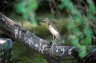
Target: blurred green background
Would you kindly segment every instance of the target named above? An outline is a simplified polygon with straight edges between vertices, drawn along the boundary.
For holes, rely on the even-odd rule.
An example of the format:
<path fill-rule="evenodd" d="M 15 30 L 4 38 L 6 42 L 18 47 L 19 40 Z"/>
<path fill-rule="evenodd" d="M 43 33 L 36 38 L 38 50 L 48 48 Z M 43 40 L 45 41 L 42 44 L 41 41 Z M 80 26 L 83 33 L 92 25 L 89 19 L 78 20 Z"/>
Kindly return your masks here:
<path fill-rule="evenodd" d="M 79 54 L 80 58 L 82 58 L 86 55 L 89 50 L 87 49 L 87 45 L 88 46 L 92 45 L 92 39 L 94 36 L 93 29 L 96 30 L 96 27 L 94 26 L 93 25 L 91 29 L 91 27 L 92 23 L 96 23 L 96 5 L 95 1 L 91 0 L 58 0 L 1 0 L 1 4 L 2 2 L 0 9 L 2 13 L 3 13 L 13 20 L 19 24 L 23 27 L 40 37 L 48 41 L 52 41 L 52 35 L 47 28 L 45 24 L 40 21 L 41 19 L 48 18 L 54 23 L 61 35 L 61 39 L 60 42 L 61 42 L 66 46 L 73 46 L 79 48 Z M 15 63 L 48 63 L 48 61 L 40 54 L 36 52 L 26 48 L 23 44 L 16 42 L 15 41 L 13 49 L 12 62 Z M 75 58 L 72 60 L 66 60 L 60 62 L 62 63 L 77 63 L 77 61 Z M 1 33 L 0 33 L 1 35 L 3 34 Z"/>

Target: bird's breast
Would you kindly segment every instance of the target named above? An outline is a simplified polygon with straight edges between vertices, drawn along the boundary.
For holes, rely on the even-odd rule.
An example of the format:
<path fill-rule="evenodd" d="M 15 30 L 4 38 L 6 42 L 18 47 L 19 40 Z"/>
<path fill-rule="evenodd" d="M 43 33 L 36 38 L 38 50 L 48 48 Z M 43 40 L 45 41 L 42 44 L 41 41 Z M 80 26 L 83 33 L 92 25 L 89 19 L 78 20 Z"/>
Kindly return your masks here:
<path fill-rule="evenodd" d="M 55 35 L 59 34 L 57 30 L 50 25 L 49 27 L 49 31 L 54 35 Z"/>

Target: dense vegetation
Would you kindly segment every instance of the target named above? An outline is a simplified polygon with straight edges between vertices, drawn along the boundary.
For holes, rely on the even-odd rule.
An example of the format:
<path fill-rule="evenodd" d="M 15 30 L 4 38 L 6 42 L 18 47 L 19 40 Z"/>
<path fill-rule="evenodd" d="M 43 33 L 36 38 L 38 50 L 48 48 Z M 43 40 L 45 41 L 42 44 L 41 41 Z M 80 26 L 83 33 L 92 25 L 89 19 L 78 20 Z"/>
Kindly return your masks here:
<path fill-rule="evenodd" d="M 15 1 L 7 0 L 1 0 L 0 8 L 1 12 L 5 13 L 5 14 L 10 16 L 13 20 L 15 20 L 19 23 L 24 27 L 25 27 L 31 31 L 36 34 L 40 37 L 41 37 L 50 41 L 51 40 L 49 35 L 50 33 L 46 28 L 44 23 L 41 23 L 39 19 L 45 18 L 47 17 L 57 24 L 56 26 L 58 27 L 60 32 L 62 35 L 62 41 L 64 44 L 65 45 L 71 45 L 76 47 L 79 48 L 79 57 L 82 58 L 86 56 L 89 51 L 88 46 L 92 46 L 93 43 L 96 38 L 96 25 L 95 27 L 96 21 L 96 8 L 95 1 L 91 0 L 84 0 L 86 1 L 80 0 L 62 0 L 60 1 L 56 0 L 51 1 L 51 0 L 46 1 L 40 0 L 39 1 L 35 0 L 13 0 Z M 22 44 L 17 44 L 17 42 L 14 46 L 13 51 L 13 62 L 16 63 L 34 63 L 47 63 L 46 59 L 41 55 L 36 53 L 33 53 L 31 50 L 27 55 L 26 52 L 30 50 L 27 50 Z M 42 33 L 42 32 L 47 32 L 43 34 Z M 18 47 L 16 46 L 20 46 L 20 47 L 16 48 Z M 45 38 L 43 37 L 48 36 Z M 9 13 L 9 14 L 6 13 L 10 12 Z M 7 10 L 9 11 L 6 11 Z M 22 45 L 22 48 L 21 46 Z M 19 49 L 20 48 L 20 51 Z M 31 55 L 33 56 L 30 56 Z"/>

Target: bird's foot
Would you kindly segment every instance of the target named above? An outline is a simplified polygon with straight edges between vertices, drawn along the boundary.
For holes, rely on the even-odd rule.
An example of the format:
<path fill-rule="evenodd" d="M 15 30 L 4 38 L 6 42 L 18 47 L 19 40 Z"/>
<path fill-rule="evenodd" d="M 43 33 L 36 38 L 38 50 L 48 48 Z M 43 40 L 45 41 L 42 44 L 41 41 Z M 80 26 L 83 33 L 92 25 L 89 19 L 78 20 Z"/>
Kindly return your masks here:
<path fill-rule="evenodd" d="M 53 52 L 54 48 L 54 45 L 55 47 L 56 43 L 52 43 L 52 45 L 50 49 L 50 51 L 53 55 L 54 50 Z"/>

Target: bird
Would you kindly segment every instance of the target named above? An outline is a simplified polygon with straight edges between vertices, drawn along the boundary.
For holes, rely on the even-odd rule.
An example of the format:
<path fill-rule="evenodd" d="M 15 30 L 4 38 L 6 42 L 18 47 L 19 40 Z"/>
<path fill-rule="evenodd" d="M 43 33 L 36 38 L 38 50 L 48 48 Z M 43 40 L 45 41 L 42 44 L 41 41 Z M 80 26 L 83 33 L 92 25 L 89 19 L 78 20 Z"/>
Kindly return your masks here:
<path fill-rule="evenodd" d="M 60 34 L 55 26 L 50 20 L 51 19 L 46 18 L 42 21 L 44 21 L 48 29 L 51 33 L 53 36 L 53 40 L 58 39 L 60 40 L 61 36 L 60 38 Z M 55 39 L 54 37 L 55 35 Z"/>
<path fill-rule="evenodd" d="M 53 50 L 54 46 L 58 45 L 56 41 L 56 39 L 60 39 L 59 40 L 61 39 L 60 34 L 54 24 L 47 18 L 46 18 L 41 21 L 45 22 L 46 25 L 48 29 L 51 33 L 53 36 L 52 47 L 51 45 L 50 52 L 51 50 L 53 55 Z M 56 38 L 54 38 L 55 35 Z"/>

